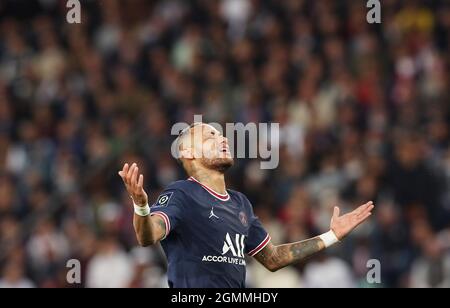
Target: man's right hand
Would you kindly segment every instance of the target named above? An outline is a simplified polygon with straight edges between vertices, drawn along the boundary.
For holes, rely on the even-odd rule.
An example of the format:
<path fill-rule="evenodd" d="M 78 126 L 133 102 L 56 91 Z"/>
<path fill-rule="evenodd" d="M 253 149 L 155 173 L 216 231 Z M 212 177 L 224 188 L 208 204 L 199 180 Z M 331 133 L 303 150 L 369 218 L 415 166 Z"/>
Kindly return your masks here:
<path fill-rule="evenodd" d="M 122 171 L 117 172 L 122 179 L 130 196 L 133 200 L 135 204 L 142 207 L 148 205 L 148 198 L 147 194 L 143 188 L 143 184 L 144 178 L 142 174 L 139 174 L 139 169 L 136 163 L 134 163 L 129 167 L 128 163 L 124 164 Z"/>

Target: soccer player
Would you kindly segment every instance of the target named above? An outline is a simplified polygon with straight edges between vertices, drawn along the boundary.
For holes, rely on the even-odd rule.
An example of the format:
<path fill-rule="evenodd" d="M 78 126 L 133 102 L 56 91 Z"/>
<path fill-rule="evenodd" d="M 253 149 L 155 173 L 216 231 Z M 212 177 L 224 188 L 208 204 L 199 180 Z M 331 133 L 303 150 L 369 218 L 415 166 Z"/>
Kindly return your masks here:
<path fill-rule="evenodd" d="M 219 288 L 230 287 L 240 288 L 245 286 L 246 269 L 245 264 L 245 254 L 255 258 L 270 271 L 276 271 L 286 266 L 300 261 L 340 241 L 350 232 L 369 217 L 374 206 L 372 202 L 368 202 L 350 213 L 340 216 L 338 207 L 334 208 L 329 231 L 319 236 L 302 241 L 281 245 L 274 245 L 258 218 L 254 215 L 251 203 L 242 193 L 226 189 L 224 174 L 233 164 L 233 159 L 229 150 L 228 140 L 213 127 L 202 123 L 195 123 L 180 133 L 177 141 L 179 159 L 189 178 L 169 185 L 157 199 L 151 209 L 148 204 L 148 197 L 144 189 L 144 178 L 136 164 L 125 164 L 119 173 L 134 204 L 135 213 L 133 222 L 138 242 L 143 246 L 153 245 L 160 242 L 168 260 L 168 282 L 170 287 L 215 287 Z"/>

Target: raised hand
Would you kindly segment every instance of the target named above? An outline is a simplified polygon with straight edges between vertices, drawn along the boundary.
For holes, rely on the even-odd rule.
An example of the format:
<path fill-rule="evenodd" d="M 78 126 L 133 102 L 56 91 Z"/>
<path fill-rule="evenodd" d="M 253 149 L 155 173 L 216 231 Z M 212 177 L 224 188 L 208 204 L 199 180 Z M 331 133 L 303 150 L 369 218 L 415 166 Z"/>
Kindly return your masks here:
<path fill-rule="evenodd" d="M 117 172 L 122 179 L 130 196 L 133 200 L 136 205 L 140 206 L 144 206 L 148 204 L 148 198 L 147 194 L 143 188 L 143 184 L 144 178 L 142 174 L 139 174 L 139 169 L 136 163 L 133 163 L 130 168 L 127 162 L 121 171 Z"/>
<path fill-rule="evenodd" d="M 334 207 L 334 210 L 330 225 L 331 230 L 335 233 L 336 237 L 340 240 L 343 238 L 355 228 L 369 217 L 374 206 L 373 202 L 370 201 L 351 212 L 347 214 L 339 216 L 340 210 L 338 207 Z"/>

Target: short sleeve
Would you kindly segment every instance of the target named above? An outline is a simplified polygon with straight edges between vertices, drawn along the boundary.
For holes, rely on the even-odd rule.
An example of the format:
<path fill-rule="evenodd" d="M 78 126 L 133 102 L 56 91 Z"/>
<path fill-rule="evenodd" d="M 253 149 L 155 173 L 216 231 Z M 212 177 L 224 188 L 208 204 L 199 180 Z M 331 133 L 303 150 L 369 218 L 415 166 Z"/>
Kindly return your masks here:
<path fill-rule="evenodd" d="M 266 230 L 265 230 L 260 221 L 256 216 L 255 216 L 249 229 L 248 237 L 246 243 L 246 248 L 245 252 L 250 256 L 254 256 L 258 253 L 269 243 L 271 238 Z"/>
<path fill-rule="evenodd" d="M 182 213 L 183 203 L 182 192 L 175 190 L 167 190 L 162 193 L 158 197 L 156 202 L 152 205 L 151 210 L 151 216 L 156 215 L 161 217 L 164 221 L 166 230 L 165 235 L 163 239 L 167 238 L 171 231 L 175 230 L 182 220 Z"/>
<path fill-rule="evenodd" d="M 252 205 L 245 195 L 241 194 L 244 203 L 246 207 L 250 217 L 249 222 L 249 227 L 248 234 L 245 245 L 245 253 L 250 256 L 254 256 L 258 253 L 269 243 L 271 239 L 268 233 L 264 228 L 258 217 L 254 214 Z"/>

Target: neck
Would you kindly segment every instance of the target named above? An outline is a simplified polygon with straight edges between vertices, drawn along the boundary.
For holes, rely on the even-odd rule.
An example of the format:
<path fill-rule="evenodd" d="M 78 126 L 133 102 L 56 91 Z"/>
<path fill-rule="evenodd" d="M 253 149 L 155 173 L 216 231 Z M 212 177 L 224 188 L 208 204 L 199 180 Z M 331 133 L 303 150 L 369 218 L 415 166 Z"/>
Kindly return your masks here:
<path fill-rule="evenodd" d="M 227 194 L 226 188 L 224 174 L 218 171 L 200 168 L 192 168 L 191 172 L 188 174 L 204 185 L 207 186 L 216 192 L 222 194 Z"/>

